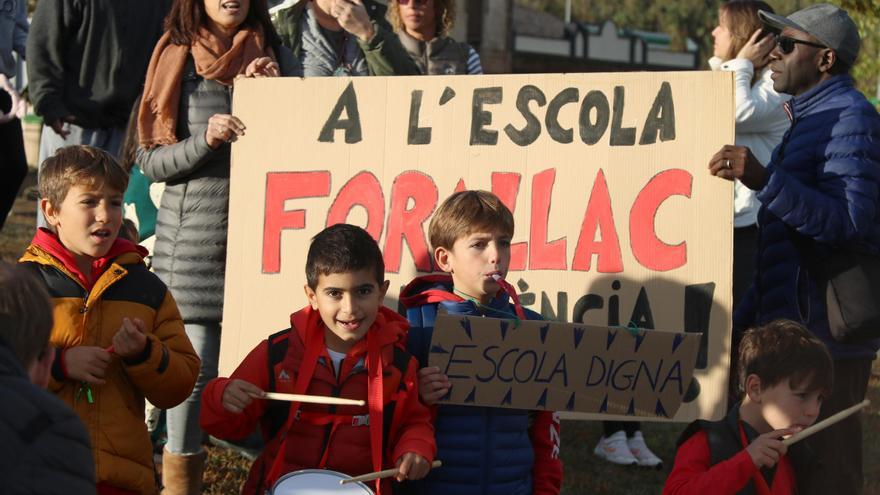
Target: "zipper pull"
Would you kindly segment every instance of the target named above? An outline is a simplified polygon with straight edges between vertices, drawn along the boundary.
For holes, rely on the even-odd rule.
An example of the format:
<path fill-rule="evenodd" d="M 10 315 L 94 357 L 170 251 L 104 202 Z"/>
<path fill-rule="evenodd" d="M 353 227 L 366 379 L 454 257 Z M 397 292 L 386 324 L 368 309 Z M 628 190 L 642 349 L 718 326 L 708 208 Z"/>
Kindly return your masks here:
<path fill-rule="evenodd" d="M 86 399 L 89 404 L 93 404 L 94 401 L 91 388 L 89 383 L 82 381 L 79 385 L 74 397 L 75 406 L 84 390 L 86 393 Z"/>
<path fill-rule="evenodd" d="M 81 309 L 80 307 L 79 313 L 81 314 L 85 314 L 88 310 L 88 306 L 89 292 L 87 291 L 83 299 L 83 305 Z"/>

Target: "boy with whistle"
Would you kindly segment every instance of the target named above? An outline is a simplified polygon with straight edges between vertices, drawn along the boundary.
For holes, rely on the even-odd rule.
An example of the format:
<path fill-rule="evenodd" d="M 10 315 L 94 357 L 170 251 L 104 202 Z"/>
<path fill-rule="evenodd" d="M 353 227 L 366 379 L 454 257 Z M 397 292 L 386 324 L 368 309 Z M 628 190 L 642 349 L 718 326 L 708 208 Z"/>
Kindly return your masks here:
<path fill-rule="evenodd" d="M 697 421 L 688 426 L 680 438 L 674 466 L 664 486 L 663 495 L 684 495 L 710 493 L 721 495 L 731 494 L 784 495 L 804 492 L 805 475 L 818 467 L 815 457 L 803 441 L 788 447 L 783 439 L 804 430 L 816 421 L 823 399 L 832 390 L 833 366 L 829 352 L 823 343 L 801 325 L 789 320 L 777 320 L 746 332 L 739 347 L 739 384 L 744 396 L 721 421 Z"/>
<path fill-rule="evenodd" d="M 460 191 L 447 198 L 432 216 L 429 230 L 435 266 L 446 273 L 415 278 L 401 293 L 401 301 L 407 308 L 407 317 L 412 327 L 409 333 L 408 348 L 420 360 L 420 391 L 423 401 L 434 406 L 438 454 L 444 465 L 413 488 L 416 493 L 431 495 L 464 495 L 513 494 L 557 495 L 561 489 L 562 463 L 559 456 L 560 440 L 558 415 L 550 411 L 530 411 L 502 408 L 444 405 L 436 403 L 449 391 L 450 381 L 437 367 L 427 367 L 436 312 L 519 320 L 542 319 L 539 314 L 523 309 L 514 288 L 505 281 L 511 257 L 511 241 L 514 231 L 514 216 L 496 195 L 486 191 Z"/>
<path fill-rule="evenodd" d="M 354 476 L 396 465 L 398 481 L 420 479 L 428 473 L 436 451 L 429 409 L 419 401 L 416 360 L 405 351 L 407 323 L 401 316 L 381 304 L 390 283 L 384 279 L 384 262 L 379 247 L 364 229 L 339 223 L 314 236 L 307 255 L 305 292 L 310 304 L 291 316 L 291 327 L 273 335 L 254 348 L 229 378 L 217 378 L 208 383 L 203 395 L 200 422 L 205 431 L 219 438 L 234 440 L 246 437 L 259 425 L 265 442 L 265 448 L 252 467 L 242 493 L 263 494 L 284 474 L 301 469 L 326 468 Z M 366 400 L 366 406 L 270 401 L 264 399 L 266 391 Z M 391 480 L 376 481 L 375 492 L 391 494 Z"/>

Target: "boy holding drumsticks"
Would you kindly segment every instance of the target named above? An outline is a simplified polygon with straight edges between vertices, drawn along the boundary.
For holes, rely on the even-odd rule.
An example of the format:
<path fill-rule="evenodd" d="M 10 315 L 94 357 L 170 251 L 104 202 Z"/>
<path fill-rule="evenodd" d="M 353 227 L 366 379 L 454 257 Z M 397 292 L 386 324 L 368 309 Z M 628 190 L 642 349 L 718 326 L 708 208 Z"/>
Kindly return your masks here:
<path fill-rule="evenodd" d="M 816 467 L 809 450 L 801 442 L 788 449 L 782 439 L 803 430 L 816 421 L 823 399 L 832 388 L 833 373 L 831 357 L 825 345 L 799 324 L 788 320 L 778 320 L 746 332 L 739 348 L 739 387 L 745 394 L 741 402 L 734 406 L 725 419 L 713 422 L 699 421 L 692 423 L 681 436 L 673 469 L 664 487 L 663 495 L 756 493 L 769 495 L 803 493 L 803 488 L 796 484 L 805 479 L 804 474 Z"/>
<path fill-rule="evenodd" d="M 267 446 L 252 467 L 243 493 L 265 493 L 284 473 L 309 468 L 327 468 L 354 476 L 396 465 L 398 481 L 419 479 L 427 475 L 436 450 L 429 409 L 418 401 L 417 361 L 404 350 L 408 325 L 404 319 L 381 304 L 389 284 L 384 278 L 384 260 L 377 244 L 365 230 L 351 225 L 341 224 L 327 228 L 314 237 L 307 256 L 305 291 L 310 305 L 291 315 L 291 328 L 273 335 L 253 349 L 230 377 L 211 380 L 202 396 L 201 427 L 212 435 L 226 439 L 243 439 L 259 424 Z M 265 391 L 367 400 L 366 406 L 287 403 L 264 400 Z M 390 494 L 390 481 L 377 482 L 376 490 Z"/>
<path fill-rule="evenodd" d="M 129 176 L 108 152 L 89 146 L 67 146 L 43 162 L 39 178 L 40 208 L 50 228 L 40 228 L 19 262 L 45 285 L 51 298 L 54 321 L 50 341 L 55 353 L 48 389 L 73 409 L 89 430 L 98 494 L 157 494 L 152 457 L 152 445 L 144 420 L 144 400 L 166 409 L 181 403 L 193 389 L 201 362 L 186 335 L 176 303 L 167 287 L 144 266 L 145 249 L 119 237 L 122 220 L 122 199 Z"/>

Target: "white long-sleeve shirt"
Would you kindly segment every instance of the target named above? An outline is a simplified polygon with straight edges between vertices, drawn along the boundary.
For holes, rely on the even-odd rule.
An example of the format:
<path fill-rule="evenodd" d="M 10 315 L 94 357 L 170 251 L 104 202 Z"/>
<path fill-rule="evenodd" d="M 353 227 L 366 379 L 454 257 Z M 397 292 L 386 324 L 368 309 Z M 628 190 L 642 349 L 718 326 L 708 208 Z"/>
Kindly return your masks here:
<path fill-rule="evenodd" d="M 753 85 L 754 67 L 749 59 L 734 59 L 724 62 L 714 56 L 709 62 L 711 69 L 734 72 L 735 102 L 735 144 L 749 148 L 757 159 L 765 166 L 769 161 L 773 150 L 781 141 L 783 135 L 790 125 L 790 121 L 782 106 L 791 96 L 775 92 L 770 70 L 765 67 L 758 80 Z M 757 214 L 760 204 L 753 192 L 736 179 L 734 190 L 734 227 L 744 227 L 757 223 Z"/>

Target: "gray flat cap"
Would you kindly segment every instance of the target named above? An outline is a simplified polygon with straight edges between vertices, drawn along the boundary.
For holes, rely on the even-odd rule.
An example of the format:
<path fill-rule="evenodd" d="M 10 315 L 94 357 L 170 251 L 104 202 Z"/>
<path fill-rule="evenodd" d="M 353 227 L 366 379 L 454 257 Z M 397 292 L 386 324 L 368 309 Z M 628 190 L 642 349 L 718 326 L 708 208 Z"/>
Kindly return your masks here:
<path fill-rule="evenodd" d="M 781 30 L 787 27 L 807 33 L 811 35 L 824 45 L 834 50 L 839 58 L 849 66 L 854 64 L 860 49 L 860 38 L 857 27 L 844 9 L 825 3 L 820 3 L 798 11 L 786 17 L 767 12 L 762 10 L 758 12 L 760 18 L 766 25 Z"/>

